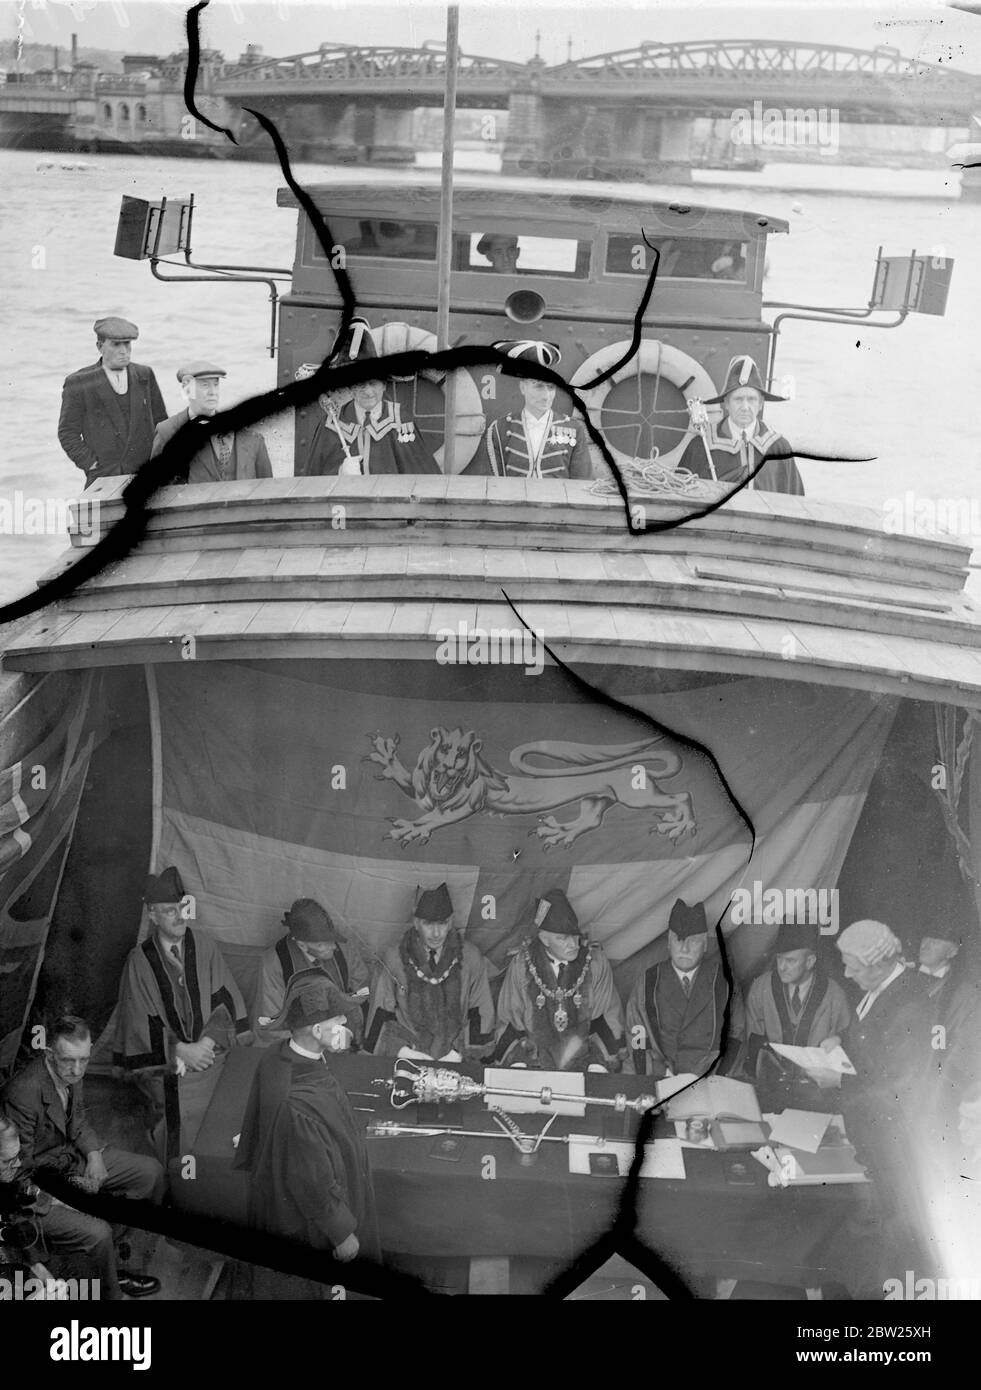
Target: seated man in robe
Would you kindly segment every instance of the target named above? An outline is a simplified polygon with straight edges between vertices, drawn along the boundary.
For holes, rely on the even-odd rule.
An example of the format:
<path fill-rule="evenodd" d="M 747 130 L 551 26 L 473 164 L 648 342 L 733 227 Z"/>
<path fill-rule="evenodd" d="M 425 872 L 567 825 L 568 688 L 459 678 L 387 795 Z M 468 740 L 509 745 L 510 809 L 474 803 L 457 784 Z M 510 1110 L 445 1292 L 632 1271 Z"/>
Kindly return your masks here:
<path fill-rule="evenodd" d="M 401 939 L 382 954 L 373 974 L 365 1049 L 374 1054 L 451 1062 L 468 1061 L 486 1057 L 494 1043 L 494 1012 L 486 962 L 480 952 L 454 927 L 452 902 L 445 882 L 436 888 L 418 892 L 412 923 Z"/>
<path fill-rule="evenodd" d="M 832 1051 L 850 1022 L 850 1010 L 842 987 L 817 964 L 818 933 L 812 926 L 784 923 L 772 948 L 773 965 L 750 984 L 746 1004 L 748 1046 L 746 1063 L 747 1073 L 781 1098 L 780 1107 L 813 1108 L 818 1100 L 816 1085 L 803 1070 L 765 1047 L 769 1042 L 799 1047 L 823 1047 Z"/>
<path fill-rule="evenodd" d="M 636 1070 L 658 1079 L 685 1074 L 703 1075 L 720 1058 L 719 1075 L 738 1071 L 746 1025 L 741 991 L 734 983 L 731 992 L 719 956 L 708 958 L 709 928 L 703 903 L 689 906 L 679 898 L 670 912 L 668 935 L 669 959 L 647 969 L 638 977 L 627 1005 L 626 1022 Z M 724 1019 L 727 1003 L 729 1008 L 729 1031 L 724 1034 Z"/>
<path fill-rule="evenodd" d="M 300 971 L 318 969 L 339 989 L 347 1001 L 346 1017 L 353 1036 L 353 1050 L 359 1049 L 364 1035 L 364 1012 L 369 992 L 369 973 L 357 948 L 343 938 L 322 906 L 313 899 L 299 899 L 283 917 L 283 925 L 289 929 L 261 958 L 255 1020 L 262 1024 L 280 1013 L 289 980 Z M 256 1042 L 263 1046 L 282 1040 L 281 1036 L 264 1027 L 256 1030 Z"/>
<path fill-rule="evenodd" d="M 380 1256 L 372 1181 L 364 1133 L 344 1091 L 333 1074 L 325 1054 L 344 1050 L 351 1036 L 346 1027 L 346 999 L 319 970 L 295 973 L 286 988 L 282 1012 L 271 1023 L 271 1029 L 289 1035 L 265 1053 L 253 1079 L 234 1167 L 249 1173 L 250 1221 L 258 1231 L 291 1239 L 303 1248 L 323 1252 L 343 1264 L 364 1256 L 378 1261 Z M 329 1284 L 320 1296 L 330 1297 Z"/>
<path fill-rule="evenodd" d="M 725 385 L 720 395 L 705 401 L 704 405 L 722 404 L 725 418 L 718 424 L 710 422 L 688 444 L 678 466 L 700 477 L 733 486 L 752 476 L 748 489 L 804 496 L 803 484 L 787 440 L 767 426 L 762 419 L 763 402 L 781 402 L 786 399 L 765 390 L 755 361 L 750 356 L 737 356 L 730 360 Z"/>
<path fill-rule="evenodd" d="M 589 940 L 563 890 L 554 887 L 539 901 L 534 919 L 535 935 L 523 943 L 510 963 L 498 999 L 498 1039 L 494 1058 L 503 1065 L 524 1066 L 551 1071 L 620 1070 L 625 1052 L 622 1005 L 614 985 L 611 968 L 600 944 Z"/>
<path fill-rule="evenodd" d="M 306 465 L 299 471 L 306 475 L 364 476 L 382 474 L 440 474 L 440 468 L 413 421 L 403 416 L 403 406 L 382 380 L 369 380 L 353 386 L 351 399 L 340 405 L 325 396 L 326 412 L 315 431 Z M 334 365 L 341 366 L 357 361 L 375 360 L 378 355 L 366 320 L 355 317 L 343 347 L 334 360 Z"/>
<path fill-rule="evenodd" d="M 582 423 L 574 416 L 553 411 L 557 388 L 548 383 L 523 377 L 517 382 L 525 405 L 519 413 L 507 413 L 492 420 L 474 457 L 463 471 L 464 475 L 531 478 L 588 479 L 592 476 L 588 439 Z M 531 341 L 500 341 L 491 346 L 518 360 L 527 360 L 551 368 L 557 367 L 561 357 L 560 349 L 553 344 Z"/>
<path fill-rule="evenodd" d="M 200 928 L 191 929 L 183 913 L 184 887 L 177 869 L 171 866 L 158 876 L 149 875 L 144 898 L 152 931 L 128 956 L 119 988 L 114 1064 L 136 1074 L 160 1116 L 154 1134 L 160 1157 L 168 1159 L 190 1151 L 231 1047 L 253 1042 L 243 999 L 213 935 Z"/>

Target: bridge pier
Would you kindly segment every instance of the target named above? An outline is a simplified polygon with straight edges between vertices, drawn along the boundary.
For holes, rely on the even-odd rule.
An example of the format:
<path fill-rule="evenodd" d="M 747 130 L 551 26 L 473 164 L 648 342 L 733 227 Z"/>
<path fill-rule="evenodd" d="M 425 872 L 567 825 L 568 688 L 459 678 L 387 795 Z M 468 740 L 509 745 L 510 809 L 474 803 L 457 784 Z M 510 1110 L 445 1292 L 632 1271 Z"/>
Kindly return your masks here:
<path fill-rule="evenodd" d="M 370 136 L 365 141 L 367 161 L 372 164 L 395 165 L 414 164 L 416 152 L 413 137 L 413 108 L 375 105 Z"/>
<path fill-rule="evenodd" d="M 543 99 L 537 92 L 514 91 L 509 95 L 507 133 L 502 154 L 502 174 L 532 175 L 541 172 L 541 165 L 547 158 L 545 149 L 546 137 L 546 124 Z"/>
<path fill-rule="evenodd" d="M 686 117 L 665 117 L 637 107 L 592 105 L 545 99 L 536 93 L 514 93 L 510 97 L 507 135 L 502 162 L 502 172 L 547 177 L 586 177 L 683 183 L 691 182 L 693 119 Z"/>

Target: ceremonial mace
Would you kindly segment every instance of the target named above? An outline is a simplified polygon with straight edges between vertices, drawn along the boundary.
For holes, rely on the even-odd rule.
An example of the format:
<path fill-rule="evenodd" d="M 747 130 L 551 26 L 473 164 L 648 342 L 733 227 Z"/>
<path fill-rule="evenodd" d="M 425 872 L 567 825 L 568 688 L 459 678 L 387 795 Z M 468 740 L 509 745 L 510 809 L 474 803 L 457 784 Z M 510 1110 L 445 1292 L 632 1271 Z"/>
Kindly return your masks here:
<path fill-rule="evenodd" d="M 429 1103 L 460 1102 L 489 1095 L 530 1099 L 546 1106 L 559 1102 L 612 1107 L 619 1114 L 631 1109 L 640 1114 L 652 1109 L 662 1103 L 654 1096 L 645 1094 L 630 1100 L 624 1093 L 611 1098 L 559 1093 L 546 1086 L 536 1090 L 510 1088 L 480 1083 L 447 1068 L 421 1066 L 411 1059 L 398 1059 L 390 1083 L 392 1108 L 403 1108 L 413 1103 Z"/>

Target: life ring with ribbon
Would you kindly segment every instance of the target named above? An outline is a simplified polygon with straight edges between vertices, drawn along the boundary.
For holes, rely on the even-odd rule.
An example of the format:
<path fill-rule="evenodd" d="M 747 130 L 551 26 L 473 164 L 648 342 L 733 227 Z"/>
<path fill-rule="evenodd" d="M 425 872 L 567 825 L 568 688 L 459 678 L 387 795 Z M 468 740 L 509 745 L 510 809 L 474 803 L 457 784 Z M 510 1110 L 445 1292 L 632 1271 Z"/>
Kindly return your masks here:
<path fill-rule="evenodd" d="M 629 378 L 646 374 L 663 377 L 681 392 L 688 404 L 695 400 L 704 401 L 719 394 L 708 373 L 695 359 L 680 350 L 658 340 L 642 339 L 638 350 L 622 368 L 593 390 L 579 392 L 595 428 L 601 432 L 602 407 L 613 386 Z M 628 353 L 631 341 L 624 340 L 598 350 L 579 366 L 569 383 L 577 388 L 604 372 Z M 675 449 L 657 455 L 657 462 L 664 467 L 675 468 L 695 433 L 689 429 Z M 607 446 L 617 465 L 640 467 L 651 461 L 647 459 L 634 458 L 617 449 L 607 439 Z M 707 410 L 710 419 L 721 418 L 721 407 L 709 406 Z"/>
<path fill-rule="evenodd" d="M 485 432 L 486 424 L 480 393 L 472 376 L 465 370 L 455 371 L 456 392 L 455 431 L 456 438 L 455 471 L 460 472 L 471 461 Z M 416 350 L 437 351 L 437 339 L 434 333 L 401 321 L 393 321 L 371 329 L 371 335 L 379 356 Z M 425 368 L 420 375 L 442 388 L 445 374 Z M 434 455 L 437 464 L 442 468 L 445 448 L 441 445 Z"/>

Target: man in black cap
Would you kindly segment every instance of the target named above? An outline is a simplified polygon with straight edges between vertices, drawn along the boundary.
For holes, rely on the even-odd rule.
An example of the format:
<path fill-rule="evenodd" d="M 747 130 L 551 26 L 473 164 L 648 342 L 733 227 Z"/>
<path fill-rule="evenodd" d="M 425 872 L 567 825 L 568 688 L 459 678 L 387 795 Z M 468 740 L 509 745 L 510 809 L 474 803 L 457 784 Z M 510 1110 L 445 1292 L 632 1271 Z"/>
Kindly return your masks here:
<path fill-rule="evenodd" d="M 286 988 L 283 1011 L 269 1025 L 290 1035 L 264 1054 L 252 1084 L 234 1167 L 248 1171 L 250 1183 L 250 1220 L 259 1230 L 289 1238 L 308 1248 L 330 1252 L 337 1261 L 348 1262 L 359 1256 L 379 1259 L 373 1188 L 363 1131 L 324 1054 L 346 1048 L 346 998 L 317 970 L 296 973 Z"/>
<path fill-rule="evenodd" d="M 734 983 L 730 994 L 720 957 L 706 959 L 710 931 L 702 902 L 690 907 L 679 898 L 670 912 L 668 936 L 669 960 L 651 966 L 638 977 L 626 1007 L 627 1028 L 637 1073 L 648 1073 L 657 1079 L 684 1074 L 703 1075 L 722 1055 L 717 1071 L 722 1075 L 737 1070 L 745 1034 L 745 1012 L 739 987 Z M 730 1012 L 728 1033 L 723 1028 L 727 1000 Z"/>
<path fill-rule="evenodd" d="M 938 1099 L 942 1115 L 949 1123 L 958 1097 L 964 1089 L 981 1079 L 981 981 L 976 951 L 965 949 L 964 932 L 958 924 L 945 922 L 931 926 L 929 935 L 922 936 L 919 946 L 919 976 L 926 981 L 930 1023 L 934 1031 L 935 1062 L 941 1083 Z"/>
<path fill-rule="evenodd" d="M 614 985 L 611 968 L 599 943 L 589 941 L 564 891 L 554 887 L 539 901 L 534 919 L 535 936 L 522 944 L 507 970 L 498 1001 L 499 1037 L 494 1057 L 504 1065 L 522 1065 L 551 1071 L 620 1070 L 625 1054 L 623 1008 Z"/>
<path fill-rule="evenodd" d="M 765 1048 L 768 1042 L 800 1047 L 837 1047 L 850 1022 L 851 1012 L 842 987 L 818 965 L 816 929 L 806 924 L 783 923 L 772 948 L 773 966 L 753 980 L 748 992 L 746 1009 L 748 1044 L 746 1066 L 750 1074 L 806 1094 L 813 1086 L 804 1072 Z"/>
<path fill-rule="evenodd" d="M 583 425 L 575 416 L 553 412 L 556 389 L 552 384 L 520 376 L 517 383 L 524 403 L 520 413 L 508 412 L 492 420 L 474 458 L 463 472 L 468 475 L 531 478 L 590 479 L 592 472 L 588 441 Z M 517 360 L 525 360 L 550 368 L 556 367 L 562 357 L 557 345 L 529 340 L 496 342 L 491 346 Z"/>
<path fill-rule="evenodd" d="M 445 882 L 433 890 L 418 890 L 412 925 L 397 944 L 384 951 L 373 974 L 365 1050 L 380 1054 L 429 1060 L 458 1061 L 486 1057 L 494 1043 L 494 1011 L 485 959 L 471 943 L 464 940 L 453 924 L 453 906 Z"/>
<path fill-rule="evenodd" d="M 131 344 L 140 334 L 136 325 L 121 317 L 100 318 L 94 326 L 100 361 L 68 376 L 64 383 L 58 430 L 59 442 L 71 461 L 84 472 L 86 488 L 98 478 L 135 473 L 150 457 L 155 426 L 167 416 L 166 408 L 153 371 L 148 367 L 131 363 Z"/>
<path fill-rule="evenodd" d="M 297 972 L 317 969 L 336 986 L 347 1001 L 346 1013 L 356 1049 L 362 1044 L 364 1033 L 364 1010 L 369 992 L 369 973 L 358 950 L 342 937 L 323 907 L 313 899 L 299 899 L 283 917 L 283 925 L 289 929 L 261 958 L 255 1017 L 261 1026 L 256 1035 L 260 1046 L 283 1039 L 268 1028 L 268 1020 L 278 1015 L 282 1008 L 287 985 Z"/>
<path fill-rule="evenodd" d="M 191 483 L 248 480 L 273 476 L 264 438 L 256 431 L 244 429 L 226 434 L 212 435 L 190 460 L 184 481 Z M 179 430 L 191 420 L 207 421 L 219 411 L 220 380 L 227 375 L 224 369 L 204 361 L 195 361 L 182 366 L 176 375 L 187 404 L 183 410 L 159 424 L 155 432 L 151 457 L 156 457 Z"/>
<path fill-rule="evenodd" d="M 339 405 L 336 399 L 326 398 L 325 417 L 317 426 L 303 473 L 309 475 L 363 476 L 381 474 L 440 474 L 439 467 L 413 421 L 404 416 L 402 405 L 394 396 L 387 398 L 385 381 L 369 380 L 352 387 L 352 398 Z M 336 366 L 378 358 L 368 323 L 357 316 L 335 361 Z"/>
<path fill-rule="evenodd" d="M 253 1041 L 242 996 L 211 933 L 189 927 L 183 909 L 184 887 L 177 869 L 170 867 L 158 876 L 150 875 L 144 897 L 151 926 L 150 934 L 128 956 L 120 984 L 114 1064 L 138 1074 L 162 1118 L 154 1135 L 167 1159 L 191 1150 L 229 1049 Z"/>
<path fill-rule="evenodd" d="M 730 359 L 725 386 L 719 396 L 705 401 L 704 405 L 722 404 L 725 418 L 719 423 L 707 422 L 700 433 L 688 444 L 678 466 L 700 477 L 733 485 L 742 481 L 758 468 L 748 487 L 757 490 L 804 496 L 804 487 L 788 442 L 762 421 L 763 402 L 784 402 L 784 398 L 764 389 L 757 365 L 751 357 L 743 355 Z M 770 455 L 782 456 L 762 463 Z"/>

